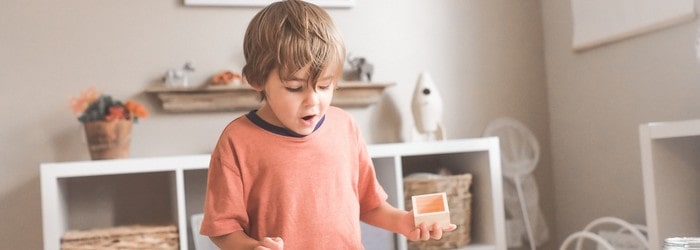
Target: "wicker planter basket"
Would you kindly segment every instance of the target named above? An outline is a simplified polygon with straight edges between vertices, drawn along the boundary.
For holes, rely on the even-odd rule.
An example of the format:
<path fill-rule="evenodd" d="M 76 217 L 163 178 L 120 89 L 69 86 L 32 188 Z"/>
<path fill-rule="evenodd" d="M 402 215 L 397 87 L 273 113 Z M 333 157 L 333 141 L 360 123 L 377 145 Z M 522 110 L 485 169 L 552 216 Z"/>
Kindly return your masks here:
<path fill-rule="evenodd" d="M 87 139 L 90 155 L 92 160 L 112 159 L 121 158 L 127 158 L 129 154 L 129 150 L 131 141 L 132 121 L 130 120 L 118 120 L 110 122 L 100 121 L 85 122 L 84 127 Z"/>
<path fill-rule="evenodd" d="M 65 233 L 61 239 L 61 250 L 105 250 L 128 249 L 144 249 L 175 250 L 179 249 L 179 237 L 176 225 L 158 226 L 151 226 L 133 225 L 131 226 L 124 226 L 109 228 L 78 231 L 69 231 Z"/>
<path fill-rule="evenodd" d="M 404 191 L 406 210 L 412 210 L 411 196 L 416 195 L 440 192 L 446 192 L 447 196 L 451 223 L 457 225 L 457 230 L 450 232 L 445 232 L 441 240 L 417 241 L 408 241 L 408 249 L 452 249 L 462 247 L 470 243 L 471 201 L 471 196 L 470 189 L 472 178 L 472 174 L 462 174 L 460 175 L 451 175 L 425 179 L 421 178 L 408 178 L 404 179 Z"/>

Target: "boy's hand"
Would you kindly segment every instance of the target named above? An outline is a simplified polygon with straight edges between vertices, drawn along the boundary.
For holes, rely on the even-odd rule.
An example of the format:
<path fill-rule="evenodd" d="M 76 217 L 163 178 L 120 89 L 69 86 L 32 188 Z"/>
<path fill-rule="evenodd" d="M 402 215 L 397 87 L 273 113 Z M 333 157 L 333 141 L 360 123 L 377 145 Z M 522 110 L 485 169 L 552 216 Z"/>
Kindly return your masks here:
<path fill-rule="evenodd" d="M 424 222 L 417 227 L 414 226 L 414 218 L 413 214 L 411 209 L 411 211 L 406 212 L 401 220 L 403 224 L 410 227 L 404 231 L 404 235 L 408 240 L 413 241 L 426 240 L 433 239 L 438 240 L 442 238 L 443 232 L 448 232 L 456 230 L 457 226 L 455 224 L 451 224 L 443 228 L 439 228 L 437 224 L 433 224 L 429 230 L 428 226 Z"/>
<path fill-rule="evenodd" d="M 433 224 L 429 230 L 425 223 L 421 223 L 421 224 L 407 235 L 405 235 L 408 240 L 415 241 L 421 240 L 424 241 L 431 239 L 438 240 L 442 238 L 443 232 L 448 232 L 456 230 L 457 226 L 455 224 L 451 224 L 445 227 L 441 228 L 436 224 Z"/>
<path fill-rule="evenodd" d="M 255 248 L 255 250 L 283 250 L 284 248 L 284 244 L 282 238 L 278 237 L 266 237 L 259 241 L 260 245 Z"/>

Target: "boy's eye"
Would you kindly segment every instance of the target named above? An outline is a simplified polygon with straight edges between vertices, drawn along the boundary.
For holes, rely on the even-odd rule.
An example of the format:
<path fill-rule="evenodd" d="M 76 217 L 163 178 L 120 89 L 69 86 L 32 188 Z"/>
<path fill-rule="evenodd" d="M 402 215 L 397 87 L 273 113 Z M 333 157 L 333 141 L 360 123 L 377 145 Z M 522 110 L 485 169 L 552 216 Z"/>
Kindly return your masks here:
<path fill-rule="evenodd" d="M 302 87 L 286 87 L 286 89 L 290 92 L 300 92 L 302 89 Z"/>
<path fill-rule="evenodd" d="M 289 79 L 289 80 L 284 81 L 283 85 L 287 91 L 292 92 L 298 92 L 302 91 L 303 87 L 303 83 L 293 79 Z"/>
<path fill-rule="evenodd" d="M 332 82 L 326 82 L 328 83 L 324 83 L 317 85 L 318 88 L 323 90 L 331 88 L 332 84 L 333 86 Z"/>

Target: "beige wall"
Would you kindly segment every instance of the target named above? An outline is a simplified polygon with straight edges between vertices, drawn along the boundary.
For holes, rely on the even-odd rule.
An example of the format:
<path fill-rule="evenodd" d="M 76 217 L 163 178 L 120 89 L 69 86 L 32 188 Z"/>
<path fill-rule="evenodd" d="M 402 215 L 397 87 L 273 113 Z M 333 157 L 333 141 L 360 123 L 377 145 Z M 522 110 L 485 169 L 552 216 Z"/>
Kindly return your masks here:
<path fill-rule="evenodd" d="M 67 99 L 92 85 L 119 99 L 135 98 L 147 104 L 153 115 L 134 127 L 131 157 L 142 157 L 208 153 L 224 124 L 241 113 L 215 113 L 169 114 L 158 109 L 156 99 L 142 93 L 146 87 L 157 82 L 167 68 L 178 67 L 190 59 L 197 70 L 191 77 L 191 82 L 200 83 L 220 69 L 239 70 L 243 63 L 241 45 L 244 29 L 257 8 L 224 8 L 186 7 L 178 0 L 163 1 L 109 0 L 25 1 L 12 0 L 3 2 L 0 12 L 0 81 L 4 89 L 0 94 L 3 118 L 0 122 L 0 221 L 0 241 L 6 249 L 42 249 L 41 228 L 39 166 L 41 162 L 89 160 L 80 124 L 69 111 Z M 446 122 L 449 138 L 477 137 L 489 121 L 500 116 L 512 116 L 523 121 L 532 128 L 543 147 L 542 160 L 536 171 L 544 209 L 551 226 L 554 222 L 553 188 L 549 160 L 549 121 L 540 9 L 539 1 L 422 1 L 356 0 L 355 8 L 330 10 L 345 38 L 349 49 L 355 55 L 365 56 L 375 64 L 376 81 L 395 81 L 397 85 L 389 89 L 382 103 L 366 109 L 350 110 L 358 121 L 368 141 L 374 143 L 402 141 L 411 129 L 410 98 L 418 73 L 425 70 L 431 73 L 445 100 Z M 560 104 L 562 97 L 552 97 Z"/>
<path fill-rule="evenodd" d="M 634 223 L 645 223 L 644 204 L 638 132 L 639 124 L 648 122 L 693 119 L 700 117 L 700 65 L 696 59 L 694 47 L 698 24 L 697 20 L 578 53 L 571 52 L 572 29 L 570 1 L 542 0 L 542 9 L 544 29 L 551 134 L 552 170 L 555 189 L 556 217 L 560 240 L 583 227 L 593 219 L 603 216 L 616 216 Z"/>

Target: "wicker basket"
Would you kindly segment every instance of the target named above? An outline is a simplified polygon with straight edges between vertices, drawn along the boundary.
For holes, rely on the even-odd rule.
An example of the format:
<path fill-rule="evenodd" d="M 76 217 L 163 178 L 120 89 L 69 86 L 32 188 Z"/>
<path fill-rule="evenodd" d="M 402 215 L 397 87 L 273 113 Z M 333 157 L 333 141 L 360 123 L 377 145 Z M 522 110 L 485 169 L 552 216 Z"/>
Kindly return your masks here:
<path fill-rule="evenodd" d="M 446 192 L 447 196 L 451 223 L 457 225 L 457 230 L 450 232 L 445 232 L 441 240 L 417 241 L 408 241 L 408 249 L 452 249 L 461 247 L 467 245 L 470 241 L 471 203 L 471 196 L 470 189 L 472 178 L 472 174 L 463 174 L 459 175 L 450 175 L 427 179 L 419 178 L 408 178 L 404 179 L 404 190 L 406 210 L 412 209 L 411 197 L 416 195 L 440 192 Z"/>
<path fill-rule="evenodd" d="M 61 239 L 61 250 L 99 250 L 126 249 L 161 249 L 159 250 L 171 249 L 175 250 L 179 249 L 179 237 L 176 225 L 158 226 L 151 226 L 133 225 L 131 226 L 124 226 L 108 228 L 66 232 Z"/>
<path fill-rule="evenodd" d="M 84 125 L 86 135 L 90 154 L 92 160 L 112 159 L 121 158 L 127 158 L 129 154 L 129 150 L 131 142 L 132 120 L 116 120 L 111 122 L 101 121 L 96 121 L 86 122 Z"/>

